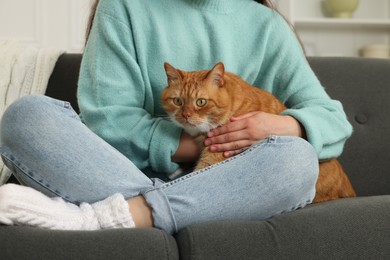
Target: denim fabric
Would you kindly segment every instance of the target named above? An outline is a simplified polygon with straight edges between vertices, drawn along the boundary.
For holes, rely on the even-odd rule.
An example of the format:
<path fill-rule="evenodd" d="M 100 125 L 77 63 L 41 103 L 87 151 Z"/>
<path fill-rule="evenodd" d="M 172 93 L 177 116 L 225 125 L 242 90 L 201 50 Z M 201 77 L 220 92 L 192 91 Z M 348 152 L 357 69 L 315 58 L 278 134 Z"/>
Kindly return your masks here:
<path fill-rule="evenodd" d="M 168 182 L 149 178 L 143 173 L 128 159 L 87 128 L 67 102 L 57 100 L 44 96 L 27 96 L 13 103 L 4 114 L 1 123 L 1 155 L 6 165 L 10 168 L 21 183 L 32 187 L 50 196 L 60 196 L 71 202 L 96 202 L 118 192 L 129 198 L 142 194 L 152 208 L 155 226 L 170 233 L 174 233 L 191 224 L 215 220 L 244 219 L 249 220 L 266 219 L 278 214 L 302 207 L 311 202 L 315 194 L 315 185 L 318 174 L 318 160 L 314 150 L 309 143 L 298 137 L 270 137 L 256 144 L 242 153 L 223 162 Z"/>

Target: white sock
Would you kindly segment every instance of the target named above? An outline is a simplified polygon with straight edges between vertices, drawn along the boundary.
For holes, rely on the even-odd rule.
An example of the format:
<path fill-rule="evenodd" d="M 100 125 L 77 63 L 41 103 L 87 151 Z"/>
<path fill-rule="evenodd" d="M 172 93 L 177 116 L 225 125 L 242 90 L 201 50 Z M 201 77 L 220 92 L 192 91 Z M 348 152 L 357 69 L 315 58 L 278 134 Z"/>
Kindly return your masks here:
<path fill-rule="evenodd" d="M 91 204 L 83 203 L 78 206 L 74 204 L 66 202 L 61 197 L 51 198 L 36 190 L 28 187 L 12 184 L 7 184 L 0 187 L 0 223 L 8 225 L 26 225 L 50 229 L 69 230 L 92 230 L 112 228 L 130 228 L 135 226 L 127 202 L 121 194 L 116 194 L 104 200 Z"/>

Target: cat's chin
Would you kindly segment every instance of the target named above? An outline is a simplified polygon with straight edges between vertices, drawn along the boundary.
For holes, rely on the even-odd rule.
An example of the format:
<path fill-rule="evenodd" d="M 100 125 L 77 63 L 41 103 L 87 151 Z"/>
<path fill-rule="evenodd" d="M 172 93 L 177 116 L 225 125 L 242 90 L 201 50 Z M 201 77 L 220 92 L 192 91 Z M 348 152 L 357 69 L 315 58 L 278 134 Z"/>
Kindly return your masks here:
<path fill-rule="evenodd" d="M 205 134 L 211 130 L 212 128 L 208 127 L 210 126 L 200 125 L 193 125 L 189 123 L 185 124 L 179 123 L 177 124 L 185 130 L 185 132 L 186 132 L 192 136 L 198 136 L 202 134 Z"/>
<path fill-rule="evenodd" d="M 172 121 L 185 130 L 185 132 L 186 132 L 192 136 L 198 136 L 202 134 L 205 134 L 214 128 L 218 127 L 218 125 L 211 124 L 208 122 L 201 123 L 196 125 L 189 122 L 183 123 L 184 122 L 180 122 L 174 118 L 172 118 Z"/>
<path fill-rule="evenodd" d="M 188 123 L 183 124 L 183 123 L 176 122 L 179 126 L 183 128 L 185 131 L 186 132 L 192 136 L 197 136 L 209 132 L 202 129 L 198 126 Z"/>
<path fill-rule="evenodd" d="M 199 136 L 197 135 L 205 134 L 217 126 L 213 127 L 211 125 L 207 124 L 199 124 L 201 125 L 193 126 L 194 125 L 188 126 L 182 126 L 186 132 L 192 136 Z"/>
<path fill-rule="evenodd" d="M 198 129 L 194 127 L 195 128 L 184 128 L 186 132 L 192 136 L 199 136 L 197 135 L 205 134 L 205 132 L 202 132 Z"/>

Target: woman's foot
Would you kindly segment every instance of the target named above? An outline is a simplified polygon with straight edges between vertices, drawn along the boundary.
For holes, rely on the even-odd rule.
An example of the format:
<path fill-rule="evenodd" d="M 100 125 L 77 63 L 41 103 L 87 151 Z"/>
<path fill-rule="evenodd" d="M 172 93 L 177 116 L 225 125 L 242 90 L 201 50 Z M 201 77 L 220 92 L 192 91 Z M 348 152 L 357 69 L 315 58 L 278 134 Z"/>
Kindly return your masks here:
<path fill-rule="evenodd" d="M 133 219 L 130 213 L 128 203 L 121 194 L 116 194 L 106 199 L 92 204 L 82 203 L 78 206 L 72 203 L 66 202 L 61 197 L 51 198 L 38 191 L 28 187 L 12 184 L 7 184 L 0 187 L 0 223 L 8 225 L 26 225 L 50 229 L 67 230 L 92 230 L 114 228 L 130 228 L 135 226 Z"/>

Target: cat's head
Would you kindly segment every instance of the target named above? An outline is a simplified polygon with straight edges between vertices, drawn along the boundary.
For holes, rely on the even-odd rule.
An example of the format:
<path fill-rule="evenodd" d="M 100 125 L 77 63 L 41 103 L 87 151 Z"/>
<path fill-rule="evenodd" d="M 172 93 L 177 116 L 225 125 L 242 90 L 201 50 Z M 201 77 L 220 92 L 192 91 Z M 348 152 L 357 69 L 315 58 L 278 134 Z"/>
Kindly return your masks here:
<path fill-rule="evenodd" d="M 207 70 L 188 72 L 176 69 L 168 63 L 164 63 L 164 67 L 167 75 L 168 85 L 163 91 L 161 97 L 162 106 L 173 122 L 184 128 L 190 134 L 194 136 L 199 134 L 204 133 L 225 123 L 228 119 L 227 108 L 229 105 L 229 100 L 227 92 L 223 86 L 225 82 L 224 77 L 224 67 L 223 63 L 216 64 L 211 70 Z"/>

